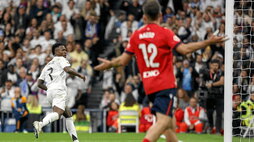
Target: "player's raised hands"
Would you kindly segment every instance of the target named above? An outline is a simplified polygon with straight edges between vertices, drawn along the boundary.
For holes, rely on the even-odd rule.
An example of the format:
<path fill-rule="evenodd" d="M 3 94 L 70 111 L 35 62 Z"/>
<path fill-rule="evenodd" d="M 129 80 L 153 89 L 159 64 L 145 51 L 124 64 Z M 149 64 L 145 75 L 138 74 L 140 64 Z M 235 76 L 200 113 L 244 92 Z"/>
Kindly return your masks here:
<path fill-rule="evenodd" d="M 108 69 L 112 67 L 111 61 L 110 61 L 106 59 L 100 58 L 97 59 L 102 63 L 94 67 L 95 70 L 102 71 Z"/>
<path fill-rule="evenodd" d="M 210 43 L 210 44 L 214 44 L 224 42 L 228 40 L 229 38 L 226 36 L 218 36 L 219 32 L 219 30 L 216 30 L 213 34 L 208 40 Z"/>
<path fill-rule="evenodd" d="M 212 35 L 208 40 L 210 44 L 213 44 L 225 42 L 227 39 L 228 41 L 228 37 L 224 36 L 220 36 Z"/>

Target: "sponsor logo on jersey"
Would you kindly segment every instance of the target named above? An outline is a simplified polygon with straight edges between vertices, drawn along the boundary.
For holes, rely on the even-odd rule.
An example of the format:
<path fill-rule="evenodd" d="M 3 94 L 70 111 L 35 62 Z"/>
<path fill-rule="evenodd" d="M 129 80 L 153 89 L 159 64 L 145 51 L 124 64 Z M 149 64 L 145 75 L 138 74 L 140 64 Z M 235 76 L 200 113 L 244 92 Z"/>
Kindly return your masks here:
<path fill-rule="evenodd" d="M 174 34 L 173 39 L 174 41 L 179 42 L 181 41 L 179 37 L 175 35 Z"/>
<path fill-rule="evenodd" d="M 158 76 L 160 74 L 159 70 L 151 70 L 153 71 L 149 71 L 143 72 L 143 78 L 146 78 Z"/>
<path fill-rule="evenodd" d="M 147 32 L 139 34 L 139 39 L 150 38 L 154 38 L 155 34 L 154 32 Z"/>

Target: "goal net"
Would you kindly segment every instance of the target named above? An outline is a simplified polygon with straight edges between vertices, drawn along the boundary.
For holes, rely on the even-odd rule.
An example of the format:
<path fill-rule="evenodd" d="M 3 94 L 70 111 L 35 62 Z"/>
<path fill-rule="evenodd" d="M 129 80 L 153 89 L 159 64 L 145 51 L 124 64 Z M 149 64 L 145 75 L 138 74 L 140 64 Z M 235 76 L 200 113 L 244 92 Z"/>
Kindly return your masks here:
<path fill-rule="evenodd" d="M 225 133 L 224 141 L 242 142 L 254 142 L 254 43 L 254 25 L 253 16 L 254 0 L 226 0 L 226 34 L 230 36 L 230 40 L 226 42 L 225 71 L 225 123 L 224 121 Z M 228 108 L 233 106 L 233 109 L 231 108 Z"/>

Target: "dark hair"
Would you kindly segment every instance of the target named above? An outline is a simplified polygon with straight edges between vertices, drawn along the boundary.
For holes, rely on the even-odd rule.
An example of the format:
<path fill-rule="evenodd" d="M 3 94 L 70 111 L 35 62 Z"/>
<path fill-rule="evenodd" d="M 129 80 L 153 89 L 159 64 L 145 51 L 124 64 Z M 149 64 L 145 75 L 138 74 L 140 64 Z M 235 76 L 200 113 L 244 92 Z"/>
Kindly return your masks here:
<path fill-rule="evenodd" d="M 220 65 L 220 61 L 216 59 L 215 59 L 211 61 L 211 64 L 216 63 Z"/>
<path fill-rule="evenodd" d="M 12 80 L 6 80 L 5 83 L 9 82 L 12 83 Z"/>
<path fill-rule="evenodd" d="M 190 100 L 193 99 L 198 103 L 198 99 L 195 97 L 191 97 Z"/>
<path fill-rule="evenodd" d="M 55 55 L 55 52 L 56 48 L 57 48 L 61 46 L 65 46 L 65 44 L 61 43 L 55 43 L 52 47 L 52 54 Z"/>
<path fill-rule="evenodd" d="M 116 104 L 118 110 L 119 108 L 119 104 L 116 103 L 116 102 L 113 102 L 109 103 L 109 109 L 112 110 L 113 110 L 112 105 L 112 104 Z"/>
<path fill-rule="evenodd" d="M 128 93 L 130 94 L 127 94 L 125 99 L 124 102 L 125 102 L 124 106 L 132 106 L 136 103 L 137 103 L 132 93 Z"/>
<path fill-rule="evenodd" d="M 155 21 L 153 20 L 157 20 L 157 18 L 158 18 L 161 11 L 161 7 L 158 1 L 156 0 L 148 0 L 144 3 L 143 8 L 143 10 L 144 14 L 148 16 L 149 19 Z"/>
<path fill-rule="evenodd" d="M 35 47 L 36 48 L 38 47 L 41 48 L 43 47 L 39 44 L 38 43 Z"/>

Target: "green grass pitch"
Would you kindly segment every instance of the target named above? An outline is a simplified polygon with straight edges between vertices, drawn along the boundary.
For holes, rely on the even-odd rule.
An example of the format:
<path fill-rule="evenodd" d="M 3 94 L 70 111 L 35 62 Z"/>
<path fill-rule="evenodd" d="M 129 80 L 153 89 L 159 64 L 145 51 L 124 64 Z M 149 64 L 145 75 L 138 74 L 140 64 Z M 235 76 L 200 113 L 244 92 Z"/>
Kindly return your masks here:
<path fill-rule="evenodd" d="M 71 140 L 68 134 L 66 133 L 41 133 L 39 139 L 35 139 L 33 133 L 26 133 L 28 134 L 22 133 L 0 133 L 0 142 L 71 142 Z M 85 133 L 80 133 L 78 134 L 80 142 L 141 142 L 143 137 L 146 135 L 142 133 L 137 134 L 135 133 L 124 133 L 120 134 L 114 133 L 91 133 L 93 134 Z M 223 136 L 216 135 L 200 134 L 201 135 L 193 134 L 178 134 L 179 139 L 183 141 L 184 142 L 223 142 Z M 234 138 L 233 142 L 254 142 L 254 138 L 249 139 L 249 138 L 245 139 L 239 138 Z M 165 139 L 161 139 L 157 142 L 165 142 Z"/>

